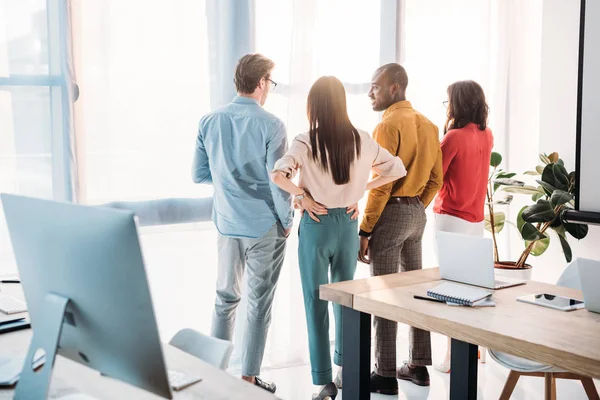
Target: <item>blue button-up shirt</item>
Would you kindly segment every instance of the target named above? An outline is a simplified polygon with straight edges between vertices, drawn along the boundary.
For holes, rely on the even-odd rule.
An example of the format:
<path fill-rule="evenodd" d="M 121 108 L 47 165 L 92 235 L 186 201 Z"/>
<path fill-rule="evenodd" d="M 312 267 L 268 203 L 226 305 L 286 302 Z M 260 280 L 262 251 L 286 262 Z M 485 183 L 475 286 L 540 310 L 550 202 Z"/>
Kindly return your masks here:
<path fill-rule="evenodd" d="M 194 183 L 213 183 L 214 190 L 213 220 L 219 232 L 223 235 L 235 237 L 256 238 L 261 237 L 269 231 L 278 220 L 286 229 L 293 225 L 293 209 L 291 205 L 292 196 L 280 189 L 270 181 L 269 174 L 275 163 L 287 152 L 287 136 L 285 127 L 282 121 L 262 108 L 257 101 L 250 98 L 238 96 L 229 104 L 203 117 L 200 122 L 192 171 L 192 175 Z"/>

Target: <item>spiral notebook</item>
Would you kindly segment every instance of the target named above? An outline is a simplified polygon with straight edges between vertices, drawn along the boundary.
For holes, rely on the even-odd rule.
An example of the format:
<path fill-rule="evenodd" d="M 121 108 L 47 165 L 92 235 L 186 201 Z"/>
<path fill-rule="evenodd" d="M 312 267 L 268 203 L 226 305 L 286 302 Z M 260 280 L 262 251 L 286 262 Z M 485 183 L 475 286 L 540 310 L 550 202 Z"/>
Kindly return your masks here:
<path fill-rule="evenodd" d="M 483 289 L 469 286 L 452 283 L 444 283 L 426 291 L 427 295 L 433 298 L 451 303 L 455 303 L 461 305 L 472 306 L 479 301 L 488 298 L 493 294 L 491 292 Z"/>

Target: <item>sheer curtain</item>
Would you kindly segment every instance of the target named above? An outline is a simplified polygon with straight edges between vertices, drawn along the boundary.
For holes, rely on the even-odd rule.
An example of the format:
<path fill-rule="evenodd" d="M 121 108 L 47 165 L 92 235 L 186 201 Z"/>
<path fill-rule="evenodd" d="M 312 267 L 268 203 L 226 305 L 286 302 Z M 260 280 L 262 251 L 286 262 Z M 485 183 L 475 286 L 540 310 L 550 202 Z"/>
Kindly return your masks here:
<path fill-rule="evenodd" d="M 446 90 L 449 84 L 459 80 L 475 80 L 483 86 L 490 109 L 489 125 L 494 134 L 495 144 L 494 150 L 504 155 L 503 168 L 507 170 L 522 171 L 538 157 L 529 149 L 538 148 L 539 114 L 542 1 L 466 0 L 423 0 L 405 2 L 402 17 L 402 35 L 401 62 L 406 67 L 409 77 L 407 95 L 413 106 L 437 124 L 442 136 L 446 115 L 442 102 L 447 99 Z M 437 265 L 433 249 L 433 224 L 428 223 L 424 238 L 424 266 Z M 500 251 L 508 259 L 512 250 L 519 249 L 520 244 L 513 240 L 518 234 L 507 227 L 501 234 Z M 507 209 L 509 218 L 515 219 L 510 213 L 521 208 L 516 203 Z M 428 211 L 428 221 L 434 221 L 431 207 Z"/>
<path fill-rule="evenodd" d="M 191 180 L 191 164 L 198 123 L 201 116 L 210 111 L 209 62 L 206 9 L 206 2 L 202 0 L 82 0 L 73 2 L 73 41 L 77 79 L 80 89 L 80 97 L 76 104 L 75 117 L 80 159 L 81 199 L 85 204 L 102 204 L 111 202 L 122 207 L 131 202 L 170 198 L 198 198 L 212 196 L 212 186 L 194 185 Z M 216 233 L 211 222 L 193 224 L 143 227 L 140 231 L 146 266 L 159 327 L 163 340 L 168 341 L 177 330 L 187 327 L 209 332 L 216 277 Z M 149 205 L 156 202 L 135 203 Z"/>
<path fill-rule="evenodd" d="M 56 0 L 0 0 L 0 192 L 5 192 L 57 200 L 72 200 L 74 193 L 75 181 L 72 174 L 75 163 L 71 125 L 71 62 L 68 44 L 67 3 Z M 0 206 L 0 274 L 15 274 L 17 270 L 3 214 Z"/>

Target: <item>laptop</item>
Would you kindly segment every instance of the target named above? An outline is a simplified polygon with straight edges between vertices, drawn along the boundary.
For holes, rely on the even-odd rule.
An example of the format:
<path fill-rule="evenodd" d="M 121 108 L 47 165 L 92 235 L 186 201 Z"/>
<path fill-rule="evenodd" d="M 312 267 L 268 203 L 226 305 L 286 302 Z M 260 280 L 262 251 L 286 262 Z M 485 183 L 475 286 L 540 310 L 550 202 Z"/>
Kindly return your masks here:
<path fill-rule="evenodd" d="M 600 261 L 582 258 L 578 258 L 577 262 L 581 283 L 581 287 L 584 299 L 586 309 L 591 312 L 600 313 Z"/>
<path fill-rule="evenodd" d="M 436 232 L 440 275 L 442 279 L 483 287 L 490 289 L 500 289 L 525 284 L 525 280 L 510 280 L 507 278 L 500 280 L 495 280 L 495 275 L 493 255 L 493 243 L 491 239 L 480 237 L 447 232 Z"/>

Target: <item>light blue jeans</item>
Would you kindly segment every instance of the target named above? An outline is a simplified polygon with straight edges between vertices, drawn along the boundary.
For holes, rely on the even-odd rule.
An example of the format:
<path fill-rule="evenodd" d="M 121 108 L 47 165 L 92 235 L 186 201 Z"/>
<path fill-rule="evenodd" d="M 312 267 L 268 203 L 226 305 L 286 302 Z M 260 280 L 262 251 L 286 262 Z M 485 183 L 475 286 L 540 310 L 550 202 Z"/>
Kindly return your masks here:
<path fill-rule="evenodd" d="M 241 283 L 245 269 L 247 274 L 247 294 L 248 298 L 247 321 L 244 334 L 242 358 L 242 376 L 259 376 L 268 330 L 271 319 L 272 304 L 276 287 L 284 260 L 286 241 L 283 228 L 280 223 L 276 223 L 263 237 L 254 239 L 244 238 L 235 238 L 219 235 L 218 240 L 218 275 L 215 306 L 212 324 L 211 335 L 218 338 L 231 341 L 235 324 L 236 309 L 241 299 Z"/>

